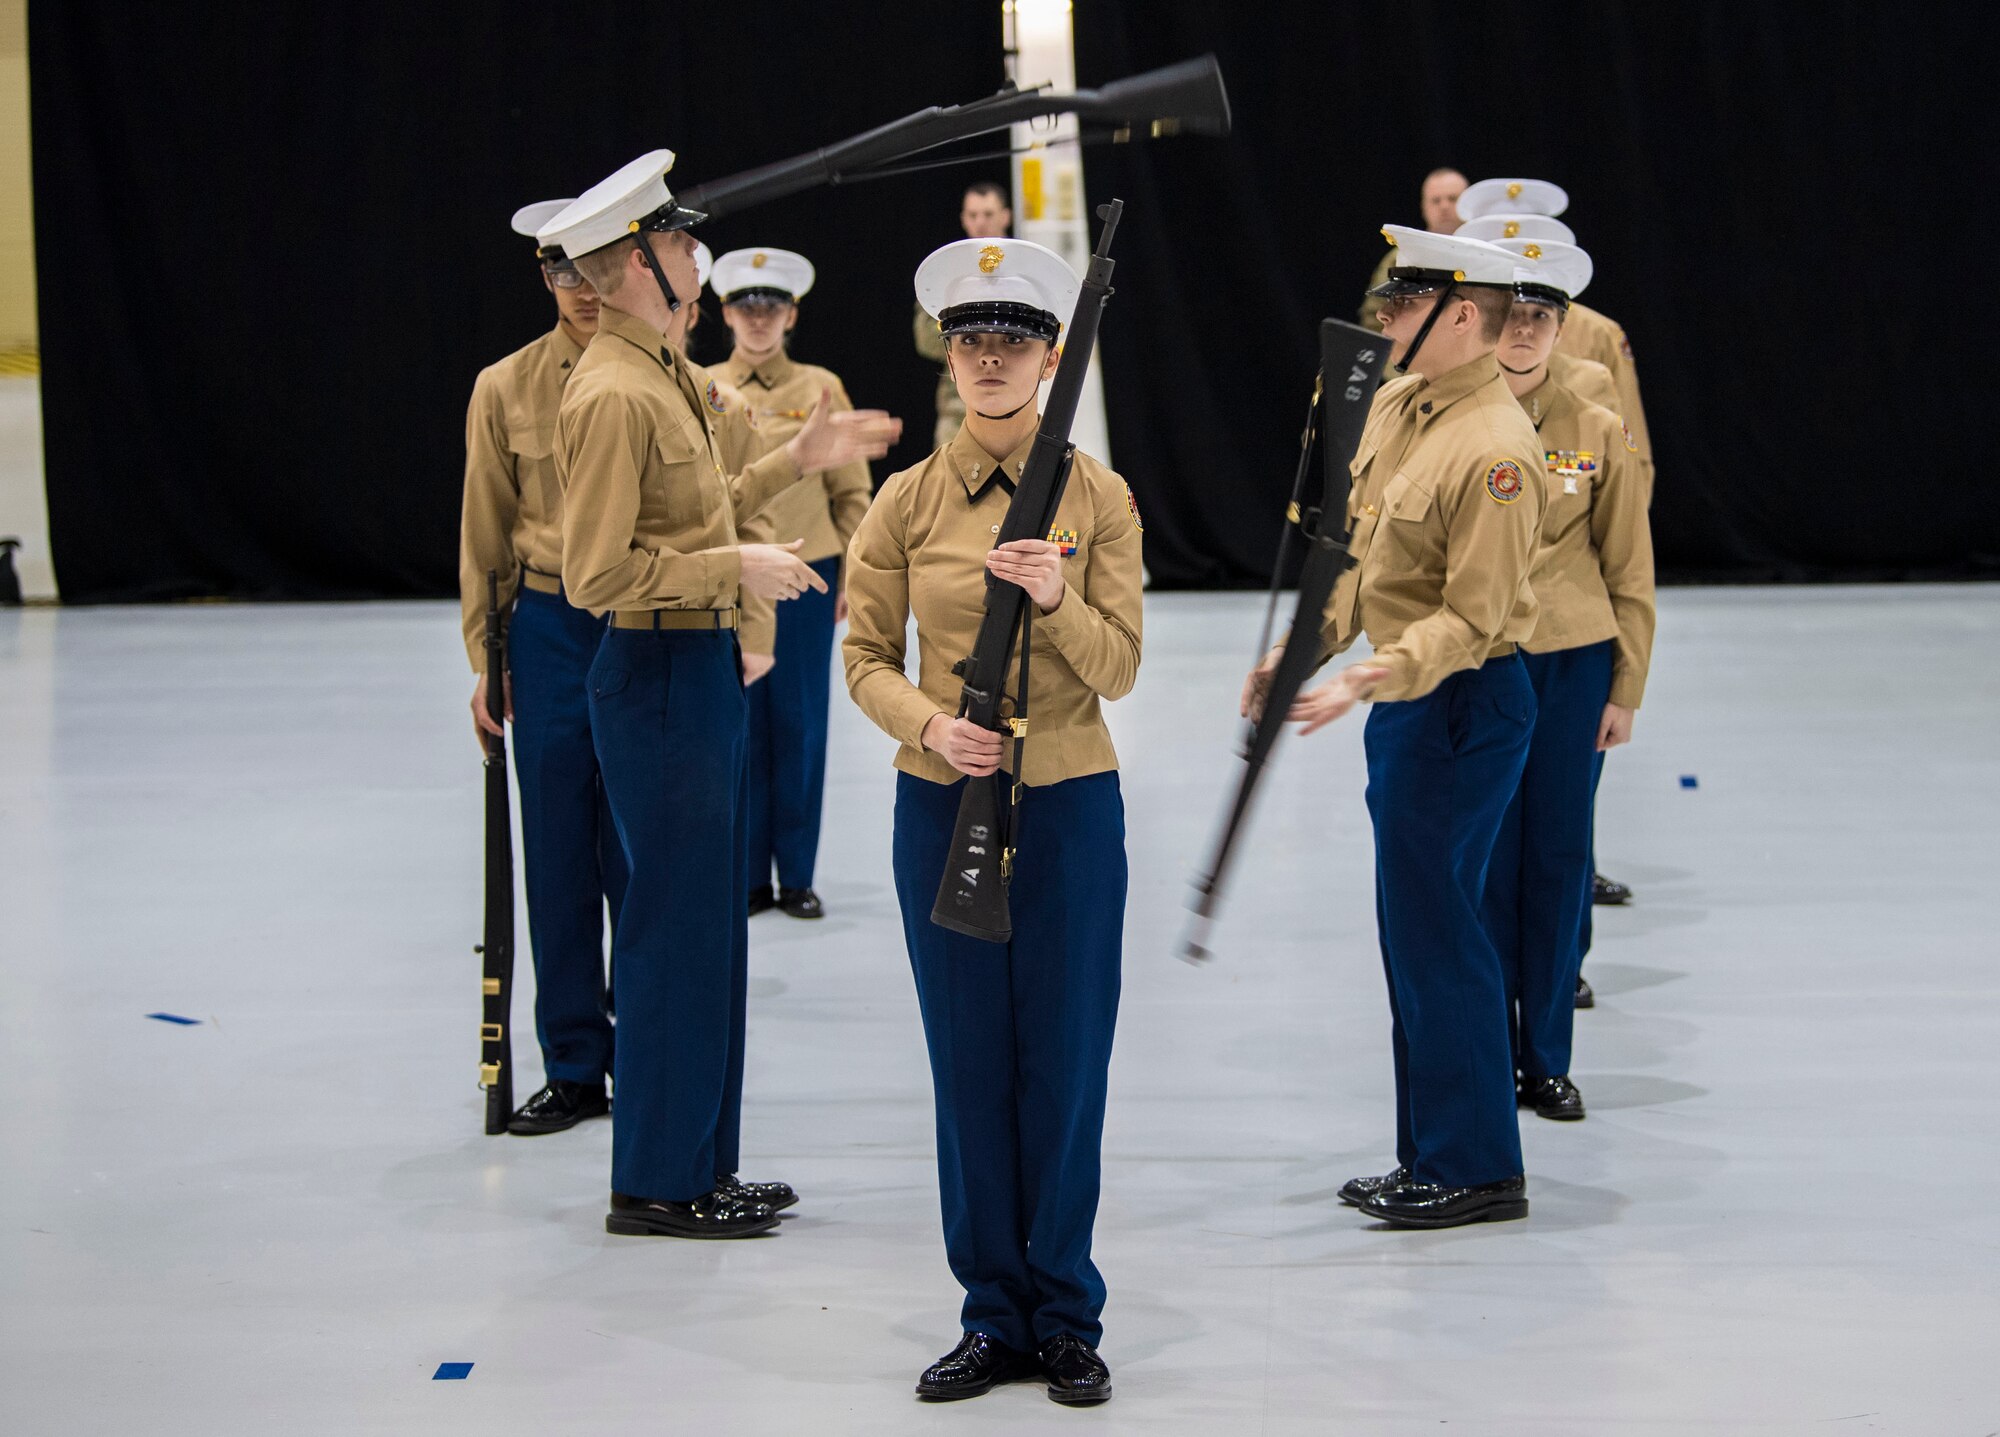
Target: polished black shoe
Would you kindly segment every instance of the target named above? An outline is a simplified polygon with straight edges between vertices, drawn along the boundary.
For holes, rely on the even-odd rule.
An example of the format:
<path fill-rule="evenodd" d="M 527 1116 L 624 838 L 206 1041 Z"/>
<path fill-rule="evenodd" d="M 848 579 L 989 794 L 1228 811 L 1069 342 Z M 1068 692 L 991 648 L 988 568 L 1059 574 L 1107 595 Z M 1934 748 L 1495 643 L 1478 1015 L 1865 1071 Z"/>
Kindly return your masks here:
<path fill-rule="evenodd" d="M 724 1196 L 769 1207 L 775 1213 L 795 1206 L 799 1200 L 797 1192 L 789 1185 L 782 1182 L 751 1183 L 740 1180 L 735 1173 L 716 1176 L 716 1192 Z"/>
<path fill-rule="evenodd" d="M 1054 1401 L 1068 1405 L 1091 1405 L 1109 1400 L 1113 1394 L 1110 1373 L 1095 1348 L 1074 1334 L 1062 1334 L 1041 1345 L 1040 1354 L 1041 1373 L 1046 1379 L 1048 1396 Z"/>
<path fill-rule="evenodd" d="M 1525 1218 L 1529 1210 L 1524 1177 L 1517 1177 L 1470 1187 L 1452 1187 L 1411 1181 L 1373 1196 L 1360 1204 L 1362 1213 L 1394 1225 L 1415 1228 L 1444 1228 L 1480 1222 L 1504 1221 Z"/>
<path fill-rule="evenodd" d="M 914 1390 L 919 1397 L 932 1401 L 953 1401 L 982 1395 L 995 1385 L 1035 1378 L 1040 1370 L 1034 1357 L 1011 1348 L 980 1332 L 967 1332 L 952 1351 L 938 1360 L 923 1372 Z"/>
<path fill-rule="evenodd" d="M 766 1204 L 745 1201 L 717 1190 L 686 1202 L 652 1200 L 613 1192 L 605 1223 L 606 1232 L 616 1235 L 675 1237 L 697 1239 L 724 1239 L 749 1237 L 778 1227 L 780 1219 Z"/>
<path fill-rule="evenodd" d="M 749 895 L 747 913 L 753 917 L 770 910 L 777 905 L 772 886 L 765 884 L 752 889 Z"/>
<path fill-rule="evenodd" d="M 824 909 L 820 897 L 811 888 L 789 888 L 781 886 L 777 892 L 777 906 L 788 916 L 799 919 L 818 919 L 824 917 Z"/>
<path fill-rule="evenodd" d="M 1591 902 L 1597 906 L 1622 906 L 1631 903 L 1633 892 L 1628 885 L 1593 873 Z"/>
<path fill-rule="evenodd" d="M 1408 1181 L 1410 1174 L 1407 1168 L 1400 1166 L 1386 1175 L 1358 1177 L 1351 1179 L 1338 1190 L 1339 1200 L 1349 1206 L 1360 1206 L 1367 1198 Z"/>
<path fill-rule="evenodd" d="M 603 1084 L 591 1084 L 552 1079 L 510 1116 L 508 1132 L 518 1135 L 542 1135 L 566 1130 L 589 1118 L 605 1116 L 611 1109 Z"/>
<path fill-rule="evenodd" d="M 1579 1091 L 1566 1075 L 1542 1079 L 1520 1079 L 1517 1086 L 1517 1106 L 1532 1107 L 1538 1117 L 1559 1121 L 1576 1121 L 1586 1117 L 1585 1105 Z"/>
<path fill-rule="evenodd" d="M 1595 1005 L 1594 992 L 1587 980 L 1579 976 L 1576 987 L 1573 1006 L 1577 1009 L 1592 1009 Z"/>

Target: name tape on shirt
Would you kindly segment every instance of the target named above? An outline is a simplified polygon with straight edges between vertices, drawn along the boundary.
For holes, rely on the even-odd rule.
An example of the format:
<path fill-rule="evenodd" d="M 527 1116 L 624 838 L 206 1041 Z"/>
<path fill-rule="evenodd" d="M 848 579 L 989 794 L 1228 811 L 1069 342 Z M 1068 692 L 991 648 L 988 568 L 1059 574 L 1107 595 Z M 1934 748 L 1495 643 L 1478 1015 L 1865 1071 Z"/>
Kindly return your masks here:
<path fill-rule="evenodd" d="M 1521 469 L 1514 461 L 1504 459 L 1495 463 L 1487 472 L 1485 479 L 1487 492 L 1496 502 L 1505 505 L 1515 502 L 1521 495 L 1525 487 Z"/>

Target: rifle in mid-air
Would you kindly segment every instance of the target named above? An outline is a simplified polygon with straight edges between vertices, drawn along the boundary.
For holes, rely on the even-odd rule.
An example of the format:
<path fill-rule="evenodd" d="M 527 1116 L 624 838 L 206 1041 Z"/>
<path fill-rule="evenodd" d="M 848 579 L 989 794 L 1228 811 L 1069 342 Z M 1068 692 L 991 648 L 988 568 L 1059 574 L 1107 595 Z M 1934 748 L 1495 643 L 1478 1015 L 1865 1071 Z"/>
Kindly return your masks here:
<path fill-rule="evenodd" d="M 505 1133 L 513 1108 L 513 1068 L 510 1029 L 514 958 L 515 897 L 507 748 L 504 735 L 506 682 L 504 639 L 497 571 L 488 570 L 489 602 L 485 627 L 486 712 L 500 734 L 484 733 L 485 830 L 484 835 L 484 941 L 474 950 L 482 955 L 482 1003 L 480 1085 L 486 1094 L 484 1131 L 490 1135 Z"/>
<path fill-rule="evenodd" d="M 1190 903 L 1193 915 L 1183 940 L 1182 956 L 1194 962 L 1210 958 L 1209 938 L 1231 859 L 1260 779 L 1274 751 L 1293 703 L 1319 662 L 1319 638 L 1325 610 L 1339 576 L 1352 562 L 1346 521 L 1352 464 L 1390 349 L 1382 334 L 1329 318 L 1321 324 L 1322 362 L 1302 443 L 1300 461 L 1278 551 L 1257 662 L 1268 652 L 1279 592 L 1295 526 L 1308 545 L 1299 578 L 1297 606 L 1289 637 L 1258 712 L 1246 729 L 1243 756 L 1246 764 L 1204 873 L 1196 879 Z M 1319 505 L 1301 509 L 1310 468 L 1315 415 L 1319 420 L 1324 479 Z"/>
<path fill-rule="evenodd" d="M 987 573 L 985 611 L 972 652 L 953 667 L 962 682 L 959 717 L 1013 737 L 1014 761 L 1012 780 L 1004 767 L 988 778 L 969 778 L 964 785 L 952 842 L 932 917 L 934 923 L 974 938 L 1003 943 L 1012 935 L 1007 892 L 1012 876 L 1014 811 L 1021 794 L 1022 762 L 1028 729 L 1028 662 L 1034 604 L 1022 587 Z M 1075 453 L 1069 437 L 1104 308 L 1112 292 L 1110 248 L 1124 205 L 1115 199 L 1097 212 L 1105 224 L 1087 268 L 1040 424 L 994 545 L 1047 536 L 1062 498 Z M 1001 718 L 1002 690 L 1018 640 L 1019 665 L 1014 715 Z"/>
<path fill-rule="evenodd" d="M 1079 120 L 1079 144 L 1124 143 L 1140 137 L 1163 137 L 1181 133 L 1219 136 L 1228 134 L 1232 117 L 1219 66 L 1211 54 L 1153 70 L 1092 89 L 1060 92 L 1044 87 L 1020 89 L 1011 84 L 989 97 L 957 106 L 929 108 L 822 148 L 676 192 L 676 204 L 715 220 L 817 186 L 832 186 L 1005 157 L 1014 151 L 933 154 L 941 147 L 1021 123 L 1069 113 Z"/>

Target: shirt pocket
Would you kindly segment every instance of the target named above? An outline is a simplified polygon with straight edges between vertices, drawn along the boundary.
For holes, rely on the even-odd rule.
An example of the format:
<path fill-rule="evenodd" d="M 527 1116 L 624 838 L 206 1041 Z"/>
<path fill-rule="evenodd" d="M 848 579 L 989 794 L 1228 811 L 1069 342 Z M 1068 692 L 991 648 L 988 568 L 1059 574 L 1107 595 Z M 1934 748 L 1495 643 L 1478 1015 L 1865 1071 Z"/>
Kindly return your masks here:
<path fill-rule="evenodd" d="M 560 511 L 561 496 L 553 455 L 554 430 L 552 425 L 509 426 L 508 447 L 512 456 L 518 487 L 529 512 L 538 519 L 546 519 Z"/>
<path fill-rule="evenodd" d="M 676 529 L 700 524 L 721 499 L 721 478 L 715 472 L 705 428 L 698 416 L 689 415 L 677 426 L 655 432 L 654 449 L 663 472 L 659 501 L 661 514 L 666 524 Z"/>
<path fill-rule="evenodd" d="M 1393 521 L 1419 523 L 1427 517 L 1432 507 L 1432 491 L 1403 472 L 1393 477 L 1384 490 L 1381 508 L 1383 516 Z"/>

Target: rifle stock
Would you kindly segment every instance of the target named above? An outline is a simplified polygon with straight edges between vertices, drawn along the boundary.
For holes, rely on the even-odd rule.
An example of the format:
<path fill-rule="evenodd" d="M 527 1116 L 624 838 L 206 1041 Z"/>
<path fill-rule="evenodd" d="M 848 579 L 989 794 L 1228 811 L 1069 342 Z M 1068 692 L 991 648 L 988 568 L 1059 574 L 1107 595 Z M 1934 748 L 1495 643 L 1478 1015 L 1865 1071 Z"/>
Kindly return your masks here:
<path fill-rule="evenodd" d="M 484 1131 L 490 1135 L 505 1133 L 513 1108 L 513 1070 L 510 1026 L 514 952 L 514 890 L 510 800 L 507 771 L 507 747 L 504 735 L 506 682 L 503 628 L 496 571 L 488 570 L 489 601 L 484 642 L 486 671 L 486 712 L 502 735 L 485 734 L 484 918 L 482 942 L 476 950 L 482 957 L 482 1009 L 480 1086 L 485 1090 Z"/>
<path fill-rule="evenodd" d="M 1066 488 L 1074 453 L 1069 437 L 1103 310 L 1111 295 L 1112 262 L 1109 253 L 1124 203 L 1115 199 L 1097 212 L 1105 222 L 1084 278 L 1044 413 L 995 545 L 1046 535 Z M 1013 851 L 1001 814 L 1001 787 L 1010 781 L 1004 768 L 987 779 L 971 778 L 965 783 L 951 847 L 931 919 L 940 926 L 986 941 L 1005 942 L 1012 934 L 1007 888 L 1011 880 Z M 962 679 L 960 716 L 997 732 L 1011 731 L 1000 715 L 1004 682 L 1014 641 L 1021 632 L 1028 598 L 1024 590 L 986 574 L 986 606 L 973 651 L 954 668 Z M 1017 705 L 1025 710 L 1027 694 L 1018 695 Z M 1018 793 L 1020 774 L 1011 779 Z"/>
<path fill-rule="evenodd" d="M 1352 563 L 1346 522 L 1351 464 L 1387 360 L 1389 344 L 1379 333 L 1329 318 L 1321 326 L 1322 365 L 1314 398 L 1324 409 L 1321 423 L 1324 483 L 1315 526 L 1311 521 L 1314 511 L 1298 512 L 1299 495 L 1295 487 L 1292 521 L 1299 523 L 1308 543 L 1292 627 L 1259 714 L 1246 728 L 1243 756 L 1246 766 L 1228 807 L 1205 872 L 1196 878 L 1189 906 L 1194 912 L 1182 941 L 1182 956 L 1197 963 L 1212 956 L 1209 939 L 1233 856 L 1247 821 L 1260 779 L 1276 747 L 1292 704 L 1318 665 L 1319 634 L 1325 611 L 1341 573 Z M 1282 536 L 1278 559 L 1282 563 L 1286 545 Z"/>

